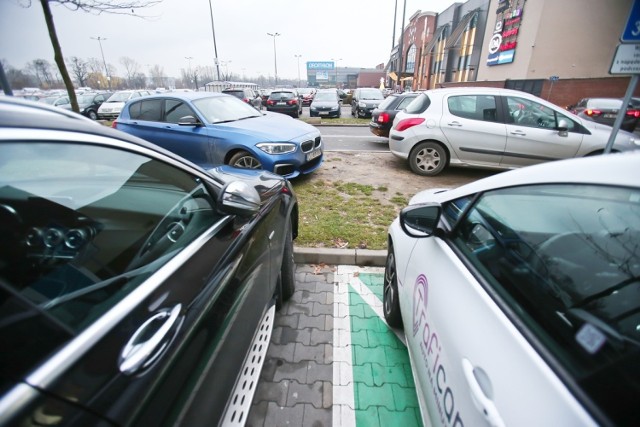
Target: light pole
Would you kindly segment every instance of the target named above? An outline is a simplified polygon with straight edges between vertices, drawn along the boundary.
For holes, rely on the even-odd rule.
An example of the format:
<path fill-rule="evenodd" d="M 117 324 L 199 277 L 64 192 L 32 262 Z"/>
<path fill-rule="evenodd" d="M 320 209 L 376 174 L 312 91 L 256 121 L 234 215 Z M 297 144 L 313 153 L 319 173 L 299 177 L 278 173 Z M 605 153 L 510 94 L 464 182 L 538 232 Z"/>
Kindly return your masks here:
<path fill-rule="evenodd" d="M 298 76 L 298 87 L 301 87 L 300 70 L 300 58 L 303 56 L 297 54 L 293 56 L 297 58 Z"/>
<path fill-rule="evenodd" d="M 273 37 L 274 55 L 274 59 L 275 79 L 275 86 L 277 86 L 277 63 L 276 44 L 276 37 L 282 35 L 280 34 L 276 32 L 277 33 L 268 33 L 266 34 L 272 37 Z"/>
<path fill-rule="evenodd" d="M 90 37 L 90 38 L 98 41 L 99 43 L 100 48 L 104 66 L 105 68 L 106 77 L 108 82 L 108 86 L 109 90 L 111 90 L 110 77 L 108 71 L 107 65 L 104 56 L 103 49 L 101 43 L 102 40 L 108 40 L 105 38 L 103 38 L 99 36 L 97 37 Z"/>
<path fill-rule="evenodd" d="M 192 61 L 193 57 L 186 57 L 184 58 L 188 60 L 188 73 L 187 77 L 190 82 L 192 82 L 191 67 L 191 59 Z"/>
<path fill-rule="evenodd" d="M 333 59 L 330 60 L 335 61 L 336 65 L 335 66 L 335 79 L 336 89 L 338 86 L 338 62 L 342 60 L 342 58 L 336 59 L 331 58 Z"/>
<path fill-rule="evenodd" d="M 211 23 L 214 47 L 214 52 L 215 56 L 214 58 L 214 62 L 216 66 L 217 74 L 217 80 L 220 81 L 220 73 L 218 55 L 216 41 L 214 25 L 213 14 L 212 9 L 211 0 L 209 0 L 210 10 Z"/>

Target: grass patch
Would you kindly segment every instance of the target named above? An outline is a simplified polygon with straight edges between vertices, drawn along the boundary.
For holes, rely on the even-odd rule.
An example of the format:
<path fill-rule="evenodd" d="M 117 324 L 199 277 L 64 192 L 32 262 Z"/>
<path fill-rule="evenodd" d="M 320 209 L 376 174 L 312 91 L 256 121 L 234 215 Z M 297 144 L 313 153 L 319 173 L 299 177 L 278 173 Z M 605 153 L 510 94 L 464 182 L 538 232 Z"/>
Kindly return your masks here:
<path fill-rule="evenodd" d="M 390 203 L 381 203 L 374 195 L 376 189 L 369 185 L 308 179 L 304 178 L 292 181 L 299 203 L 299 234 L 295 244 L 304 247 L 351 248 L 372 249 L 377 250 L 386 249 L 388 227 L 397 215 L 398 211 L 406 205 L 406 198 L 394 197 Z"/>

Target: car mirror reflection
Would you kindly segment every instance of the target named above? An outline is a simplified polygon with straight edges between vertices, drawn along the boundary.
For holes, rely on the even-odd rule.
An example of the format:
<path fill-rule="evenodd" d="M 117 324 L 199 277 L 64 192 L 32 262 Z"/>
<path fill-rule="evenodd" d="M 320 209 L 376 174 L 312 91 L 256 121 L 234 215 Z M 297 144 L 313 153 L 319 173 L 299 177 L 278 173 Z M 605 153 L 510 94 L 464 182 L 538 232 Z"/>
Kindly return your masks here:
<path fill-rule="evenodd" d="M 225 186 L 220 196 L 220 205 L 225 213 L 235 214 L 246 217 L 254 215 L 259 211 L 261 202 L 260 196 L 255 188 L 244 182 L 240 181 L 234 181 Z"/>
<path fill-rule="evenodd" d="M 429 237 L 435 233 L 439 222 L 442 211 L 441 205 L 436 203 L 429 203 L 414 206 L 410 206 L 402 210 L 399 218 L 401 227 L 406 234 L 412 237 Z"/>

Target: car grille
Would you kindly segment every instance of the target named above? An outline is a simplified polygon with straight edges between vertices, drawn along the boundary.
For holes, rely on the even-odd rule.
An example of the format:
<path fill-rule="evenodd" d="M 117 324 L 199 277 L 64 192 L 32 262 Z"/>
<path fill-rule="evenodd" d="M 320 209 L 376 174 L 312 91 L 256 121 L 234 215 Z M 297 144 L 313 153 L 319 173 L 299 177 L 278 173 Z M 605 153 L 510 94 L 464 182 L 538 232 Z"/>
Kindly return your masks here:
<path fill-rule="evenodd" d="M 311 151 L 316 148 L 319 148 L 321 145 L 321 136 L 317 136 L 314 140 L 310 140 L 302 142 L 301 144 L 301 148 L 304 153 L 310 152 Z"/>

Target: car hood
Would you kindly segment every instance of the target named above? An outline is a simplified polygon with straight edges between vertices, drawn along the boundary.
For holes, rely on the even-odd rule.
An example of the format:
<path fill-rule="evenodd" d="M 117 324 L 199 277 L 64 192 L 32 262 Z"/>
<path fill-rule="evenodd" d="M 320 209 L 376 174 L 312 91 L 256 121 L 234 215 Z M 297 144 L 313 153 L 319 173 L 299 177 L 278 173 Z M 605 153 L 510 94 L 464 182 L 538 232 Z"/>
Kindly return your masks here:
<path fill-rule="evenodd" d="M 237 121 L 210 125 L 212 129 L 223 129 L 228 130 L 267 142 L 290 141 L 295 141 L 305 139 L 310 135 L 319 136 L 319 132 L 315 127 L 286 115 L 272 112 L 266 112 L 261 116 Z"/>

